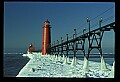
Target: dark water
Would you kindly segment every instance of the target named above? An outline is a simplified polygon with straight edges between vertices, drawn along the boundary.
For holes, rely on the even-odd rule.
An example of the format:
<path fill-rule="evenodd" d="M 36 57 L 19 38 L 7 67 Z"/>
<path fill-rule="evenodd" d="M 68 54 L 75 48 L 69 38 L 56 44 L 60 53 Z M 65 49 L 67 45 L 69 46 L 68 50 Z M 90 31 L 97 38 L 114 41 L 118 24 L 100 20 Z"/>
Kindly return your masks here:
<path fill-rule="evenodd" d="M 24 67 L 29 60 L 27 57 L 23 57 L 22 54 L 24 53 L 4 53 L 4 54 L 3 58 L 4 56 L 3 61 L 3 76 L 6 77 L 16 77 L 16 76 L 23 67 L 23 65 Z M 105 55 L 104 53 L 104 56 L 106 63 L 110 64 L 111 66 L 114 60 L 114 55 L 112 54 L 107 54 Z M 96 54 L 94 55 L 90 55 L 90 56 L 89 60 L 96 61 L 96 62 L 100 62 L 100 55 Z M 79 59 L 83 60 L 83 55 L 76 55 L 77 59 Z M 72 56 L 74 55 L 69 55 L 70 58 L 74 57 Z M 112 61 L 111 59 L 112 57 Z"/>
<path fill-rule="evenodd" d="M 24 57 L 23 57 L 21 53 L 15 54 L 17 53 L 12 53 L 10 54 L 4 54 L 3 59 L 3 77 L 15 77 L 23 67 L 29 60 L 28 58 Z"/>
<path fill-rule="evenodd" d="M 104 54 L 102 54 L 104 59 L 106 63 L 112 66 L 114 61 L 115 61 L 115 56 L 114 58 L 115 55 L 111 53 L 110 54 L 108 53 Z M 91 61 L 100 62 L 101 60 L 100 54 L 91 54 L 90 53 L 89 58 L 88 60 Z M 80 60 L 84 60 L 84 55 L 82 54 L 76 54 L 76 58 Z M 73 58 L 74 55 L 72 54 L 67 55 L 69 56 L 69 58 Z M 66 54 L 64 54 L 65 55 L 66 57 Z M 87 53 L 86 56 L 87 58 Z"/>

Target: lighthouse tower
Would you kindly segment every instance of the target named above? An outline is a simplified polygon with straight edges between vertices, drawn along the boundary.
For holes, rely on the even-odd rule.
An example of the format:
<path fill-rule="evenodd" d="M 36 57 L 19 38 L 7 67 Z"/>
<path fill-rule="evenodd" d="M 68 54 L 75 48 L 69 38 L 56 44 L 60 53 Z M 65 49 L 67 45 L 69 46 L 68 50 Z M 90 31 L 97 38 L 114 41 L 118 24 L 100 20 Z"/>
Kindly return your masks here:
<path fill-rule="evenodd" d="M 43 29 L 42 42 L 42 55 L 49 54 L 49 52 L 47 52 L 47 48 L 48 46 L 51 42 L 51 34 L 50 30 L 51 26 L 50 28 L 50 21 L 49 23 L 48 19 L 44 22 Z"/>

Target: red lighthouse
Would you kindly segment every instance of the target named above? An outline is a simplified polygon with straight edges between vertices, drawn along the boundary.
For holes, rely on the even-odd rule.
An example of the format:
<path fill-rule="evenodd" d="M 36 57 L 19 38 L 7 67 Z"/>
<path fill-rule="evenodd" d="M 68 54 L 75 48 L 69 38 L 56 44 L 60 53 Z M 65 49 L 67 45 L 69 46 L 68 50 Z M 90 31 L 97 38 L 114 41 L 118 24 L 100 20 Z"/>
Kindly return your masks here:
<path fill-rule="evenodd" d="M 50 52 L 47 52 L 47 48 L 48 46 L 51 42 L 51 34 L 50 30 L 51 26 L 50 28 L 50 21 L 49 23 L 48 19 L 44 22 L 43 29 L 42 42 L 42 55 L 48 54 Z"/>

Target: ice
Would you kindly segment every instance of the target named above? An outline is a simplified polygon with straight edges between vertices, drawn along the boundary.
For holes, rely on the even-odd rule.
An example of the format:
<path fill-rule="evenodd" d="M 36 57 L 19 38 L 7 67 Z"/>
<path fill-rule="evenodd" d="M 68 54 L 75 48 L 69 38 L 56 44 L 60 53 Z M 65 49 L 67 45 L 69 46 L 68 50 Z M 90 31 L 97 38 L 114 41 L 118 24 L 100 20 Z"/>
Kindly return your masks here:
<path fill-rule="evenodd" d="M 60 77 L 69 78 L 73 77 L 78 78 L 114 78 L 114 64 L 113 62 L 113 66 L 109 65 L 107 62 L 106 64 L 103 57 L 101 57 L 101 61 L 99 62 L 91 61 L 86 59 L 86 57 L 84 57 L 84 61 L 76 58 L 76 57 L 71 58 L 67 57 L 64 56 L 64 54 L 62 58 L 59 54 L 58 56 L 47 54 L 48 55 L 43 55 L 40 53 L 37 52 L 35 53 L 35 52 L 31 54 L 33 55 L 28 54 L 25 56 L 29 56 L 30 59 L 28 63 L 24 66 L 16 77 Z M 109 70 L 102 70 L 104 69 L 108 69 L 109 67 Z M 103 67 L 101 66 L 102 64 L 103 66 Z"/>
<path fill-rule="evenodd" d="M 76 57 L 73 57 L 73 59 L 71 65 L 74 66 L 76 65 Z"/>
<path fill-rule="evenodd" d="M 89 66 L 88 61 L 86 57 L 84 57 L 84 61 L 83 68 L 84 71 L 89 71 Z"/>
<path fill-rule="evenodd" d="M 115 71 L 114 67 L 115 69 L 115 62 L 114 60 L 113 65 L 111 71 L 108 77 L 110 78 L 114 78 L 114 73 Z"/>
<path fill-rule="evenodd" d="M 108 69 L 105 62 L 103 58 L 103 55 L 101 58 L 101 66 L 100 64 L 101 68 L 100 66 L 101 71 L 105 70 L 109 70 Z"/>
<path fill-rule="evenodd" d="M 67 64 L 68 63 L 67 58 L 66 56 L 64 59 L 64 64 Z"/>

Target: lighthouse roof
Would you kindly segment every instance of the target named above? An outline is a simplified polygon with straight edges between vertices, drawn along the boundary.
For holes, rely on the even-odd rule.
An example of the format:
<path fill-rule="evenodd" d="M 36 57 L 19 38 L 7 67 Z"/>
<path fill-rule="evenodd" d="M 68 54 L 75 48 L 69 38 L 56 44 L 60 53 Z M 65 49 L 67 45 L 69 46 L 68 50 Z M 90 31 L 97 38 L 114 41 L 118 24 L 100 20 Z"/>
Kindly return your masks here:
<path fill-rule="evenodd" d="M 48 20 L 48 19 L 44 22 L 49 23 L 50 23 Z"/>

